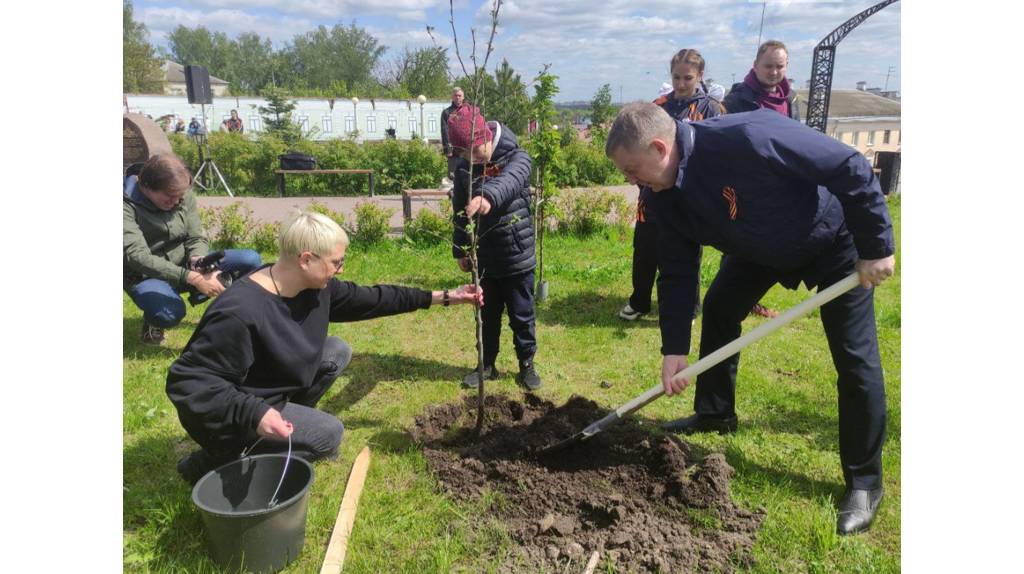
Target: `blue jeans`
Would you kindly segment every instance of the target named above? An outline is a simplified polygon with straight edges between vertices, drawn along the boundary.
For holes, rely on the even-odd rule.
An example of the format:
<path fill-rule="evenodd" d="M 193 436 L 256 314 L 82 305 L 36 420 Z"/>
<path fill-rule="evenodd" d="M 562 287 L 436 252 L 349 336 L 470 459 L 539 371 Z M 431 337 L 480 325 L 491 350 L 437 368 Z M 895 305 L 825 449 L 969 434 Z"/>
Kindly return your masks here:
<path fill-rule="evenodd" d="M 186 314 L 185 303 L 177 290 L 169 283 L 161 279 L 149 278 L 129 288 L 128 293 L 135 305 L 143 311 L 144 320 L 147 324 L 160 328 L 168 328 L 176 326 Z M 242 275 L 260 266 L 261 260 L 257 252 L 247 249 L 226 250 L 220 266 L 221 271 Z"/>

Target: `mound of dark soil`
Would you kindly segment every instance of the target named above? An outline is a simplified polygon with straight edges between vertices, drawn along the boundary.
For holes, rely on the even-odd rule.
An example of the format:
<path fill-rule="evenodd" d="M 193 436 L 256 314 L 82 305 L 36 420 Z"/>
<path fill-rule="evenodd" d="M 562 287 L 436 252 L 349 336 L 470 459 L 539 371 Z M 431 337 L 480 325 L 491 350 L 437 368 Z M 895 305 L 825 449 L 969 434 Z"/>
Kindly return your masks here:
<path fill-rule="evenodd" d="M 486 398 L 486 429 L 483 437 L 475 437 L 476 396 L 466 397 L 463 403 L 430 408 L 416 420 L 413 437 L 423 444 L 429 467 L 453 497 L 478 498 L 486 488 L 502 493 L 505 502 L 491 509 L 519 544 L 520 555 L 512 557 L 516 569 L 561 571 L 569 562 L 582 566 L 594 550 L 602 553 L 602 563 L 613 560 L 617 571 L 684 572 L 726 572 L 751 564 L 751 550 L 764 513 L 741 510 L 730 500 L 729 485 L 733 471 L 722 454 L 713 454 L 696 461 L 688 445 L 674 436 L 652 432 L 633 419 L 627 419 L 582 444 L 555 453 L 539 454 L 540 449 L 572 435 L 608 413 L 594 402 L 575 396 L 559 407 L 528 394 L 522 402 L 494 394 Z"/>

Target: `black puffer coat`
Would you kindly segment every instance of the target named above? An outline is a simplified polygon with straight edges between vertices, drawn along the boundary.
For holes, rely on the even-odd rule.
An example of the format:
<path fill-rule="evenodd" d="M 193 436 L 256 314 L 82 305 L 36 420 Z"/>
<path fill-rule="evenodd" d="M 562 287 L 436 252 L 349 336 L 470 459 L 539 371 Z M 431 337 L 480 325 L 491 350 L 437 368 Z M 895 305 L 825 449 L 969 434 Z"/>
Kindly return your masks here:
<path fill-rule="evenodd" d="M 528 153 L 518 146 L 517 138 L 507 127 L 497 122 L 487 122 L 494 135 L 495 146 L 489 163 L 482 165 L 475 165 L 472 196 L 483 195 L 491 205 L 490 212 L 480 218 L 478 254 L 481 269 L 486 277 L 497 278 L 519 274 L 535 269 L 535 234 L 532 218 L 529 182 L 533 162 Z M 460 158 L 456 166 L 453 202 L 454 221 L 453 256 L 457 258 L 467 257 L 470 239 L 466 230 L 469 222 L 464 211 L 470 197 L 468 189 L 468 161 Z"/>

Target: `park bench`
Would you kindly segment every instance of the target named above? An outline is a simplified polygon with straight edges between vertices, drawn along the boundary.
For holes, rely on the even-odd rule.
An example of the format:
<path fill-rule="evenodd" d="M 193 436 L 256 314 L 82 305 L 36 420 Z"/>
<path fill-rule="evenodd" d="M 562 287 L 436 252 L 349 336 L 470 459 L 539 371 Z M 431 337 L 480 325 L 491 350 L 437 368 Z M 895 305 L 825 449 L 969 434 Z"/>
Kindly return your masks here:
<path fill-rule="evenodd" d="M 412 217 L 412 200 L 415 198 L 425 199 L 430 198 L 451 198 L 451 191 L 433 188 L 429 189 L 402 189 L 402 207 L 404 219 L 409 221 Z"/>
<path fill-rule="evenodd" d="M 279 197 L 284 197 L 285 186 L 284 179 L 285 174 L 367 174 L 369 182 L 369 196 L 374 197 L 374 171 L 370 169 L 319 169 L 297 170 L 291 170 L 277 169 L 275 172 L 277 179 L 277 185 Z"/>

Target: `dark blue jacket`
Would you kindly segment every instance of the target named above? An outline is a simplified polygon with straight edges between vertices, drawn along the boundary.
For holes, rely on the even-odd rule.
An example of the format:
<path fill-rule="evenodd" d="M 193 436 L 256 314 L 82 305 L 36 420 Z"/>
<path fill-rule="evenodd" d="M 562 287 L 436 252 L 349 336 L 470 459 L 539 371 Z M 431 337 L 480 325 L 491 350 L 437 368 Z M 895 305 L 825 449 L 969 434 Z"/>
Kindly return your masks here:
<path fill-rule="evenodd" d="M 793 289 L 802 281 L 811 289 L 822 279 L 824 262 L 815 260 L 832 246 L 843 227 L 851 232 L 859 259 L 880 259 L 895 253 L 892 226 L 885 200 L 871 166 L 859 152 L 836 140 L 770 110 L 763 109 L 691 123 L 677 122 L 676 142 L 681 155 L 675 187 L 654 193 L 652 206 L 658 213 L 660 279 L 658 289 L 663 354 L 688 354 L 690 339 L 690 321 L 696 298 L 696 276 L 699 271 L 698 245 L 711 245 L 722 252 L 778 271 L 781 284 Z"/>
<path fill-rule="evenodd" d="M 496 278 L 520 274 L 535 269 L 535 237 L 531 209 L 529 180 L 533 163 L 528 153 L 518 145 L 516 137 L 506 126 L 497 122 L 489 122 L 495 142 L 490 163 L 474 166 L 473 196 L 482 195 L 492 204 L 490 212 L 480 218 L 478 256 L 481 270 L 487 277 Z M 454 232 L 453 237 L 453 256 L 459 258 L 467 256 L 470 238 L 466 231 L 469 221 L 465 214 L 465 207 L 470 197 L 467 182 L 469 162 L 461 157 L 456 164 L 453 203 Z"/>
<path fill-rule="evenodd" d="M 761 107 L 758 102 L 757 95 L 751 87 L 743 82 L 734 83 L 729 93 L 724 98 L 722 103 L 726 109 L 726 113 L 737 113 L 757 110 Z M 789 118 L 800 121 L 800 111 L 798 103 L 796 99 L 796 91 L 793 89 L 789 91 L 786 97 L 789 104 Z"/>
<path fill-rule="evenodd" d="M 665 110 L 669 115 L 678 120 L 698 121 L 722 115 L 726 113 L 721 103 L 710 97 L 702 84 L 698 84 L 693 96 L 683 100 L 678 99 L 674 96 L 674 92 L 657 98 L 654 102 Z"/>
<path fill-rule="evenodd" d="M 659 97 L 653 102 L 663 108 L 669 115 L 678 120 L 685 121 L 698 121 L 715 117 L 726 113 L 725 108 L 716 100 L 710 97 L 701 82 L 697 87 L 693 96 L 684 100 L 676 99 L 672 93 Z M 652 191 L 647 186 L 640 186 L 638 201 L 637 219 L 639 223 L 647 223 L 652 222 L 656 214 L 651 210 L 645 209 L 650 203 Z"/>

